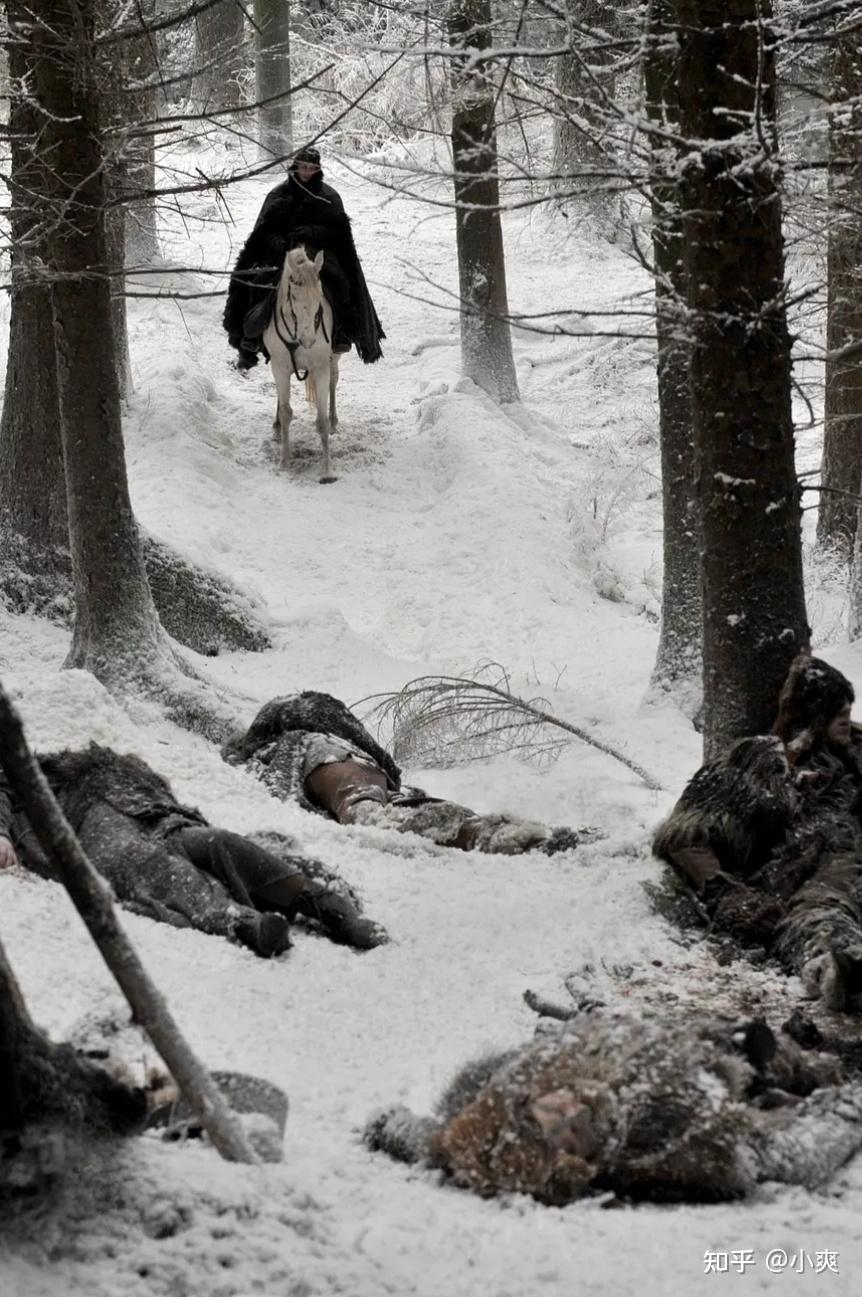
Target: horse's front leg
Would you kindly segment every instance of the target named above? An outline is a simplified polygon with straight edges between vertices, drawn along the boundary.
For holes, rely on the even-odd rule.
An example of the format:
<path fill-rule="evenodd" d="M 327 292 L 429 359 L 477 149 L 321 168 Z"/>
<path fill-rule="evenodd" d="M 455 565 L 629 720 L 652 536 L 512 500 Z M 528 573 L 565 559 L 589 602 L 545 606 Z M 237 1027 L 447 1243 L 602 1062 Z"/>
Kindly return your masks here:
<path fill-rule="evenodd" d="M 331 472 L 330 447 L 329 443 L 331 428 L 329 410 L 331 399 L 330 384 L 325 381 L 327 376 L 326 369 L 318 369 L 314 376 L 316 415 L 316 426 L 321 442 L 323 454 L 322 474 L 320 479 L 321 483 L 332 483 L 338 479 Z"/>
<path fill-rule="evenodd" d="M 288 468 L 290 459 L 289 430 L 292 417 L 292 410 L 290 402 L 290 372 L 285 372 L 280 365 L 275 374 L 278 397 L 276 420 L 277 428 L 281 438 L 281 464 L 282 470 Z"/>
<path fill-rule="evenodd" d="M 339 379 L 339 363 L 337 354 L 332 354 L 330 361 L 329 390 L 329 419 L 332 430 L 338 427 L 338 419 L 336 407 L 336 390 Z"/>

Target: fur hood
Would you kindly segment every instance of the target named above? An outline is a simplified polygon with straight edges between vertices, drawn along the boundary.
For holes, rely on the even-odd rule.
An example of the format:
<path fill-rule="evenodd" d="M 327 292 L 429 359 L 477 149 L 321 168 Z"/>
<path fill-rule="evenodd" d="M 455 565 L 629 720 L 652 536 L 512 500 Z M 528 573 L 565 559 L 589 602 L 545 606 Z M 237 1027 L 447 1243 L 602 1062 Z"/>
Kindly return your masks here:
<path fill-rule="evenodd" d="M 756 736 L 739 740 L 718 757 L 702 766 L 690 780 L 672 811 L 659 827 L 653 841 L 654 854 L 670 863 L 672 851 L 690 847 L 709 847 L 727 872 L 748 874 L 762 865 L 776 846 L 784 840 L 796 806 L 791 770 L 780 739 L 772 736 Z"/>
<path fill-rule="evenodd" d="M 104 802 L 121 814 L 152 826 L 159 825 L 169 819 L 172 824 L 186 823 L 207 824 L 206 819 L 195 809 L 183 806 L 174 796 L 167 781 L 136 756 L 119 754 L 109 748 L 91 742 L 87 749 L 62 751 L 38 756 L 40 766 L 73 829 L 78 833 L 87 814 L 98 801 Z"/>
<path fill-rule="evenodd" d="M 855 694 L 852 684 L 842 673 L 824 661 L 809 654 L 800 654 L 792 663 L 779 697 L 778 714 L 772 732 L 793 749 L 804 751 L 818 744 L 829 724 L 846 705 L 854 702 Z"/>

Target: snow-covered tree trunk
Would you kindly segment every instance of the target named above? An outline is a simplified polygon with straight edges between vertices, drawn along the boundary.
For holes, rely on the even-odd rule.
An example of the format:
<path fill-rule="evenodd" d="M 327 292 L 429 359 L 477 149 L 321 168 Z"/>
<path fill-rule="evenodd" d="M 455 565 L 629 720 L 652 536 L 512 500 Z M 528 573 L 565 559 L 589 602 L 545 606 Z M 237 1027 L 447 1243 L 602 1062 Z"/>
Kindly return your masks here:
<path fill-rule="evenodd" d="M 452 61 L 453 106 L 452 143 L 456 213 L 456 237 L 459 273 L 462 366 L 465 374 L 498 402 L 516 401 L 519 396 L 509 325 L 504 248 L 499 208 L 498 161 L 494 113 L 495 89 L 485 66 L 474 54 L 491 46 L 491 0 L 450 0 L 448 17 L 450 47 L 459 52 Z"/>
<path fill-rule="evenodd" d="M 120 677 L 127 680 L 170 655 L 148 587 L 138 532 L 130 502 L 124 454 L 105 226 L 106 182 L 94 40 L 95 0 L 44 0 L 44 26 L 38 34 L 45 71 L 39 108 L 44 120 L 40 143 L 51 161 L 54 188 L 53 221 L 49 252 L 54 278 L 51 289 L 62 444 L 64 451 L 76 613 L 73 641 L 67 665 L 87 668 L 106 683 Z"/>
<path fill-rule="evenodd" d="M 119 393 L 122 401 L 131 396 L 132 384 L 124 276 L 126 252 L 126 213 L 122 204 L 106 206 L 105 215 L 105 237 L 106 259 L 110 274 L 109 284 L 110 290 L 112 326 Z M 107 194 L 119 200 L 126 187 L 127 172 L 124 164 L 118 162 L 107 168 Z"/>
<path fill-rule="evenodd" d="M 853 551 L 857 525 L 858 502 L 854 498 L 862 485 L 862 368 L 858 353 L 846 359 L 834 354 L 845 346 L 862 343 L 862 35 L 857 27 L 834 37 L 830 129 L 829 213 L 827 275 L 827 349 L 822 484 L 827 489 L 820 493 L 817 541 L 833 548 L 849 559 Z"/>
<path fill-rule="evenodd" d="M 11 162 L 9 180 L 12 261 L 10 335 L 0 438 L 0 558 L 16 565 L 26 557 L 31 572 L 56 565 L 56 551 L 67 547 L 67 520 L 50 306 L 50 286 L 44 273 L 48 228 L 40 218 L 37 196 L 45 194 L 50 179 L 43 153 L 35 145 L 38 120 L 36 105 L 45 65 L 31 57 L 34 51 L 30 35 L 31 7 L 22 0 L 7 0 L 6 9 L 9 30 Z"/>
<path fill-rule="evenodd" d="M 221 0 L 221 2 L 195 16 L 194 71 L 192 94 L 199 108 L 204 112 L 238 107 L 240 103 L 240 74 L 245 60 L 244 43 L 244 17 L 242 7 L 233 0 Z"/>
<path fill-rule="evenodd" d="M 679 42 L 680 134 L 689 143 L 681 170 L 687 287 L 693 337 L 692 394 L 702 535 L 704 627 L 704 745 L 708 756 L 740 735 L 768 731 L 774 718 L 777 696 L 792 657 L 809 643 L 802 574 L 799 490 L 795 476 L 790 374 L 790 344 L 786 316 L 779 166 L 775 150 L 775 69 L 770 0 L 674 0 Z"/>
<path fill-rule="evenodd" d="M 572 23 L 601 32 L 614 26 L 616 6 L 608 0 L 567 0 L 564 6 L 566 20 L 561 26 L 561 36 L 569 48 L 557 61 L 555 108 L 553 135 L 553 169 L 556 188 L 569 195 L 576 191 L 590 197 L 601 187 L 602 181 L 596 175 L 608 161 L 607 147 L 604 141 L 603 100 L 612 99 L 614 91 L 613 78 L 608 75 L 597 80 L 596 65 L 600 60 L 595 51 L 586 52 L 586 46 L 596 43 L 581 36 Z"/>
<path fill-rule="evenodd" d="M 256 98 L 260 106 L 258 110 L 258 132 L 260 148 L 264 157 L 283 157 L 293 151 L 292 99 L 288 92 L 291 86 L 290 59 L 290 0 L 254 0 L 254 18 L 256 26 Z"/>
<path fill-rule="evenodd" d="M 136 0 L 134 14 L 142 29 L 141 38 L 125 42 L 123 99 L 125 104 L 124 118 L 130 129 L 123 140 L 123 150 L 126 166 L 126 187 L 129 194 L 147 195 L 142 197 L 131 197 L 125 206 L 124 252 L 126 266 L 148 266 L 160 256 L 155 193 L 156 187 L 155 136 L 142 125 L 156 117 L 156 94 L 153 84 L 159 75 L 157 43 L 146 29 L 157 17 L 156 0 Z"/>
<path fill-rule="evenodd" d="M 644 89 L 648 114 L 656 133 L 651 136 L 651 181 L 652 237 L 655 277 L 657 360 L 663 515 L 663 569 L 661 630 L 651 688 L 676 694 L 685 710 L 693 715 L 700 705 L 702 667 L 702 616 L 700 562 L 700 529 L 693 470 L 694 448 L 689 371 L 689 349 L 685 334 L 685 278 L 683 260 L 683 228 L 677 188 L 678 150 L 672 139 L 678 131 L 679 112 L 676 47 L 671 0 L 653 0 L 648 9 L 644 62 Z"/>
<path fill-rule="evenodd" d="M 55 177 L 47 164 L 40 106 L 54 91 L 43 84 L 53 72 L 52 59 L 31 18 L 30 4 L 10 1 L 6 9 L 16 38 L 10 46 L 13 90 L 26 87 L 26 94 L 12 96 L 12 157 L 9 186 L 12 199 L 10 217 L 14 249 L 9 350 L 3 418 L 0 424 L 0 588 L 14 606 L 65 618 L 71 601 L 71 574 L 65 470 L 61 440 L 55 335 L 51 312 L 52 232 L 57 235 Z M 172 634 L 199 652 L 212 652 L 221 647 L 256 649 L 268 644 L 266 628 L 252 604 L 227 581 L 194 567 L 154 538 L 144 538 L 144 561 L 154 580 L 155 599 Z M 102 457 L 95 447 L 90 485 L 97 517 L 103 497 L 101 477 Z M 97 349 L 95 364 L 100 366 L 109 342 L 89 323 L 89 346 Z M 87 358 L 75 370 L 75 379 L 85 385 L 96 382 L 100 367 L 87 374 Z M 119 285 L 115 274 L 103 283 L 111 298 L 112 311 L 125 304 L 111 289 Z M 119 246 L 108 259 L 114 269 L 123 264 Z M 112 457 L 123 452 L 121 446 L 104 460 L 110 477 Z M 123 220 L 113 222 L 114 237 L 122 235 Z M 125 310 L 117 311 L 125 328 Z"/>

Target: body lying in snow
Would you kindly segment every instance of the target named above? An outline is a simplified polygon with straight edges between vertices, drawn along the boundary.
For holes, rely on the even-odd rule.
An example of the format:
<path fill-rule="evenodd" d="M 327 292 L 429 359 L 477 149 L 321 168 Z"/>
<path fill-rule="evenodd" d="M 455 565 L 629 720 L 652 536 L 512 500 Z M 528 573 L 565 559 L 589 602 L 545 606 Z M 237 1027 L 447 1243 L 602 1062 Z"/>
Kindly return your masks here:
<path fill-rule="evenodd" d="M 548 1205 L 564 1205 L 591 1191 L 610 1190 L 627 1197 L 669 1201 L 717 1201 L 742 1197 L 765 1179 L 814 1186 L 828 1179 L 862 1144 L 862 1082 L 841 1083 L 840 1064 L 830 1055 L 804 1052 L 782 1032 L 776 1036 L 763 1020 L 741 1025 L 716 1017 L 684 1016 L 678 1008 L 664 1017 L 602 1011 L 586 1014 L 539 1034 L 526 1046 L 474 1061 L 461 1071 L 439 1101 L 433 1117 L 418 1117 L 405 1108 L 393 1108 L 372 1118 L 365 1131 L 365 1143 L 400 1160 L 441 1168 L 460 1186 L 486 1196 L 509 1192 L 525 1193 Z"/>
<path fill-rule="evenodd" d="M 655 835 L 653 852 L 676 867 L 697 891 L 715 927 L 763 947 L 778 957 L 787 970 L 799 974 L 810 995 L 832 1010 L 857 1011 L 862 1007 L 862 730 L 849 719 L 855 692 L 848 678 L 824 661 L 805 654 L 794 660 L 781 693 L 773 734 L 742 738 L 698 770 Z"/>
<path fill-rule="evenodd" d="M 109 881 L 119 901 L 133 911 L 161 922 L 230 938 L 269 958 L 290 947 L 289 924 L 298 914 L 316 920 L 333 940 L 366 949 L 386 941 L 384 929 L 362 916 L 354 892 L 318 862 L 301 854 L 292 838 L 271 832 L 243 836 L 211 825 L 198 810 L 179 804 L 167 782 L 139 758 L 93 744 L 83 750 L 43 754 L 39 759 L 43 773 L 93 866 Z M 0 867 L 20 861 L 44 877 L 54 877 L 53 865 L 41 849 L 37 836 L 18 806 L 0 767 Z"/>
<path fill-rule="evenodd" d="M 259 712 L 248 729 L 227 742 L 221 751 L 228 763 L 244 764 L 278 796 L 344 824 L 361 824 L 417 834 L 440 845 L 495 854 L 521 854 L 535 850 L 550 855 L 576 847 L 581 840 L 598 836 L 594 830 L 553 829 L 504 814 L 481 814 L 456 803 L 428 796 L 423 790 L 402 785 L 400 768 L 343 702 L 325 693 L 309 691 L 270 700 Z"/>

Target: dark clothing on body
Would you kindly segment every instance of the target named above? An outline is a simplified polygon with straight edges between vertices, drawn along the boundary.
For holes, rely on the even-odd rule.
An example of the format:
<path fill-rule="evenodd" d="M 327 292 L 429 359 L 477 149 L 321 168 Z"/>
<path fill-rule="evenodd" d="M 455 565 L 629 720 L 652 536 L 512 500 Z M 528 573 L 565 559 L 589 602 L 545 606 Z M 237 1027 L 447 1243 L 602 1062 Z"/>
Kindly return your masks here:
<path fill-rule="evenodd" d="M 568 827 L 550 830 L 541 825 L 500 814 L 481 815 L 457 803 L 430 797 L 421 789 L 402 785 L 400 767 L 340 700 L 322 692 L 306 691 L 299 694 L 276 698 L 265 704 L 248 729 L 224 745 L 222 752 L 228 762 L 246 764 L 277 796 L 318 814 L 332 815 L 331 811 L 316 804 L 309 795 L 306 782 L 316 769 L 329 763 L 354 763 L 378 771 L 379 785 L 373 788 L 360 779 L 346 798 L 351 818 L 340 821 L 414 833 L 440 845 L 495 854 L 518 854 L 535 849 L 551 855 L 577 846 L 582 835 Z"/>
<path fill-rule="evenodd" d="M 92 743 L 86 750 L 48 754 L 39 758 L 44 774 L 89 859 L 126 908 L 156 920 L 234 939 L 267 956 L 288 948 L 287 923 L 299 913 L 319 921 L 335 940 L 349 940 L 370 922 L 359 918 L 354 894 L 329 888 L 330 875 L 319 863 L 304 859 L 288 836 L 268 832 L 264 842 L 211 826 L 198 810 L 179 804 L 166 781 L 141 760 Z M 24 815 L 16 813 L 5 779 L 0 786 L 0 832 L 8 832 L 24 864 L 47 878 L 54 872 Z"/>

